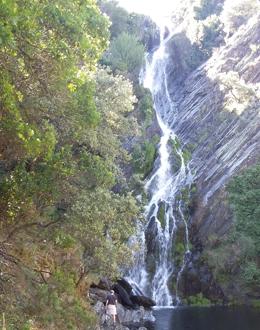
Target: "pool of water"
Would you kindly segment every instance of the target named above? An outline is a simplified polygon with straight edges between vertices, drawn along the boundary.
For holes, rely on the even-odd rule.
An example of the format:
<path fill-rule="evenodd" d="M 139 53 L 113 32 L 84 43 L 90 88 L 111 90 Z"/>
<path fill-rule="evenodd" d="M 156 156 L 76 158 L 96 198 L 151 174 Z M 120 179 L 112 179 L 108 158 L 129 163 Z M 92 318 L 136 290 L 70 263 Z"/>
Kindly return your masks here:
<path fill-rule="evenodd" d="M 172 309 L 168 308 L 158 309 L 154 310 L 154 315 L 156 319 L 155 325 L 149 328 L 153 330 L 260 330 L 260 310 L 247 307 L 180 307 Z"/>

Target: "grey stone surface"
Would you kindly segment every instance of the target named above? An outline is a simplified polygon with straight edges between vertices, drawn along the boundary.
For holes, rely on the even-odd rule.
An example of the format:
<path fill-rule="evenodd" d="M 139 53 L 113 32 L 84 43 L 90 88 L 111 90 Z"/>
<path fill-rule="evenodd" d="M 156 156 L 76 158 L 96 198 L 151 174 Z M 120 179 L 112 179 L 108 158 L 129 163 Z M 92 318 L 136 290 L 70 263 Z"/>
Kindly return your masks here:
<path fill-rule="evenodd" d="M 260 26 L 260 18 L 242 27 L 217 50 L 209 60 L 193 71 L 182 68 L 182 58 L 177 56 L 186 49 L 178 49 L 178 44 L 168 49 L 170 53 L 168 67 L 168 86 L 172 99 L 175 103 L 175 112 L 169 114 L 168 119 L 169 124 L 177 134 L 182 144 L 192 149 L 192 161 L 190 165 L 196 179 L 197 191 L 192 220 L 194 227 L 193 234 L 204 243 L 209 235 L 214 234 L 221 237 L 230 227 L 232 216 L 226 202 L 227 198 L 225 188 L 231 177 L 246 167 L 257 162 L 260 152 L 260 118 L 259 114 L 260 104 L 259 94 L 260 70 L 259 54 L 260 50 L 252 51 L 251 46 L 259 44 Z M 188 47 L 185 42 L 179 41 L 181 47 Z M 181 76 L 177 73 L 180 68 L 182 72 Z"/>
<path fill-rule="evenodd" d="M 135 310 L 125 308 L 123 305 L 119 304 L 117 306 L 117 320 L 116 329 L 127 330 L 129 328 L 123 324 L 141 324 L 146 321 L 154 322 L 155 320 L 151 310 L 145 310 L 142 306 Z M 100 330 L 107 329 L 115 329 L 112 319 L 109 315 L 106 314 L 105 307 L 102 301 L 97 301 L 93 308 L 98 315 L 100 320 Z M 146 329 L 145 327 L 141 327 L 142 330 Z"/>

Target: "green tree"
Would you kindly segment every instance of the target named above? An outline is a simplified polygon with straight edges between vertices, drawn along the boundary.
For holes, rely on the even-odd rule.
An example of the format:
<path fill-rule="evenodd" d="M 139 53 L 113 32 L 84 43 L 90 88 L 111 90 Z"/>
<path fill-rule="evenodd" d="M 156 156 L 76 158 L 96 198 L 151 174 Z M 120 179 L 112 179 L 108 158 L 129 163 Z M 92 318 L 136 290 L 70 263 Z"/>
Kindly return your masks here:
<path fill-rule="evenodd" d="M 214 47 L 218 47 L 222 42 L 223 44 L 223 25 L 217 15 L 211 15 L 206 19 L 202 22 L 198 23 L 199 30 L 198 34 L 198 38 L 197 42 L 202 53 L 204 57 L 204 58 L 208 58 L 212 55 L 212 51 Z"/>
<path fill-rule="evenodd" d="M 138 214 L 138 208 L 133 197 L 127 194 L 115 194 L 111 190 L 121 174 L 120 163 L 129 161 L 129 156 L 122 146 L 127 134 L 136 134 L 138 127 L 131 114 L 135 100 L 130 82 L 122 77 L 114 77 L 109 70 L 97 68 L 97 64 L 108 45 L 109 21 L 101 12 L 93 0 L 73 1 L 8 0 L 0 2 L 0 117 L 0 207 L 0 310 L 6 312 L 8 326 L 12 329 L 25 329 L 30 326 L 45 329 L 93 329 L 96 321 L 85 295 L 92 278 L 111 269 L 111 276 L 118 273 L 124 253 L 128 253 L 125 242 L 134 229 L 134 220 Z M 108 251 L 114 258 L 109 269 Z"/>
<path fill-rule="evenodd" d="M 81 242 L 84 249 L 84 260 L 87 270 L 93 272 L 100 274 L 114 276 L 119 275 L 119 270 L 118 266 L 126 266 L 126 262 L 131 262 L 131 252 L 126 244 L 127 239 L 134 233 L 134 219 L 138 213 L 138 208 L 134 198 L 130 195 L 122 196 L 108 192 L 103 189 L 98 189 L 94 192 L 81 195 L 72 208 L 73 230 L 77 239 Z M 73 227 L 76 226 L 77 230 Z"/>
<path fill-rule="evenodd" d="M 129 13 L 123 8 L 119 6 L 117 1 L 112 0 L 106 1 L 108 0 L 101 0 L 97 2 L 102 12 L 106 13 L 110 19 L 112 23 L 110 27 L 111 39 L 115 38 L 124 31 L 128 31 L 128 25 Z"/>
<path fill-rule="evenodd" d="M 258 259 L 260 250 L 260 227 L 259 223 L 260 211 L 259 207 L 260 191 L 260 166 L 257 165 L 250 168 L 246 169 L 241 173 L 233 178 L 228 185 L 229 200 L 234 216 L 234 220 L 233 225 L 225 237 L 220 241 L 217 239 L 211 242 L 204 252 L 204 256 L 209 264 L 216 279 L 226 291 L 229 295 L 229 283 L 232 282 L 240 287 L 240 298 L 249 295 L 253 297 L 254 293 L 258 290 L 260 283 L 260 272 Z"/>
<path fill-rule="evenodd" d="M 156 157 L 157 153 L 156 145 L 158 144 L 159 140 L 159 136 L 155 135 L 151 141 L 144 141 L 143 143 L 135 145 L 133 152 L 133 165 L 136 172 L 142 174 L 144 180 L 144 178 L 150 173 L 153 168 L 154 161 Z"/>
<path fill-rule="evenodd" d="M 117 1 L 111 0 L 99 0 L 98 3 L 102 11 L 108 15 L 111 21 L 110 31 L 112 40 L 117 37 L 123 32 L 125 32 L 136 37 L 137 37 L 138 41 L 144 45 L 147 50 L 150 50 L 154 45 L 155 40 L 159 41 L 159 29 L 150 17 L 143 15 L 135 13 L 129 13 L 123 8 L 119 6 Z"/>
<path fill-rule="evenodd" d="M 31 158 L 44 157 L 47 151 L 46 146 L 54 149 L 55 142 L 53 138 L 50 144 L 50 133 L 52 125 L 58 112 L 61 117 L 60 126 L 55 121 L 56 138 L 59 138 L 59 133 L 63 128 L 64 121 L 71 122 L 71 116 L 66 116 L 72 106 L 77 107 L 79 100 L 75 101 L 75 95 L 86 82 L 86 78 L 90 70 L 94 69 L 97 60 L 107 46 L 108 29 L 108 22 L 100 13 L 98 9 L 92 2 L 86 0 L 80 3 L 74 1 L 65 3 L 61 1 L 51 2 L 47 1 L 7 1 L 1 2 L 1 39 L 2 45 L 0 53 L 1 65 L 1 152 L 3 158 L 8 158 L 10 162 L 14 159 L 27 158 L 28 154 Z M 87 111 L 90 118 L 95 111 L 95 107 L 83 100 L 81 106 Z M 81 79 L 79 75 L 79 64 L 81 60 L 84 64 L 81 70 Z"/>
<path fill-rule="evenodd" d="M 124 32 L 117 37 L 117 38 L 112 41 L 109 49 L 105 57 L 106 63 L 110 65 L 113 70 L 118 70 L 124 73 L 135 73 L 139 72 L 144 58 L 144 46 L 140 43 L 136 37 L 125 32 Z"/>
<path fill-rule="evenodd" d="M 203 20 L 210 16 L 214 14 L 220 14 L 221 11 L 223 6 L 224 0 L 200 0 L 200 4 L 199 5 L 194 7 L 195 18 L 198 20 Z"/>
<path fill-rule="evenodd" d="M 235 218 L 235 228 L 237 232 L 248 236 L 254 241 L 256 248 L 257 253 L 260 254 L 260 207 L 259 203 L 260 197 L 260 165 L 256 166 L 248 169 L 232 180 L 229 185 L 229 193 L 231 206 L 234 212 Z"/>

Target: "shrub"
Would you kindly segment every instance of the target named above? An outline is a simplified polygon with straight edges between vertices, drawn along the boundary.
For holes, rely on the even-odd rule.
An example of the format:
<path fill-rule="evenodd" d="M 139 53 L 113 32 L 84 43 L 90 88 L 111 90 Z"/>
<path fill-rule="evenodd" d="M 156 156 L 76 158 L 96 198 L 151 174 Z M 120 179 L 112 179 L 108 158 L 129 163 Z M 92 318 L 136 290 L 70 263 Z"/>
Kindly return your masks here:
<path fill-rule="evenodd" d="M 125 32 L 123 32 L 116 38 L 112 41 L 109 49 L 105 55 L 105 63 L 111 66 L 112 70 L 118 70 L 124 73 L 135 73 L 139 71 L 143 62 L 145 49 L 143 45 L 140 43 L 136 37 Z"/>
<path fill-rule="evenodd" d="M 222 8 L 224 1 L 224 0 L 221 1 L 217 0 L 200 0 L 200 4 L 199 5 L 194 7 L 195 18 L 198 20 L 204 20 L 209 16 L 213 15 L 214 14 L 220 14 L 221 10 L 222 12 Z"/>
<path fill-rule="evenodd" d="M 211 301 L 205 297 L 204 297 L 202 293 L 198 293 L 197 295 L 190 296 L 186 298 L 186 302 L 188 305 L 197 306 L 209 306 L 211 303 Z"/>

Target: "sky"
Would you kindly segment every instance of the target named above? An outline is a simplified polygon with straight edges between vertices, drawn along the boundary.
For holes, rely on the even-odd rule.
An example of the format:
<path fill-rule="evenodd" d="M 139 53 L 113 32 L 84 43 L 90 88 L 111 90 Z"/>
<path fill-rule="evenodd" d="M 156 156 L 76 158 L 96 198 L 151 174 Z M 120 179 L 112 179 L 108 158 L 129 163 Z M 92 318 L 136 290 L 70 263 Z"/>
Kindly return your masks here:
<path fill-rule="evenodd" d="M 174 7 L 174 2 L 176 5 L 176 3 L 180 1 L 181 0 L 117 0 L 120 6 L 121 6 L 125 8 L 129 11 L 131 12 L 135 12 L 145 14 L 150 16 L 155 20 L 157 21 L 171 13 Z"/>

